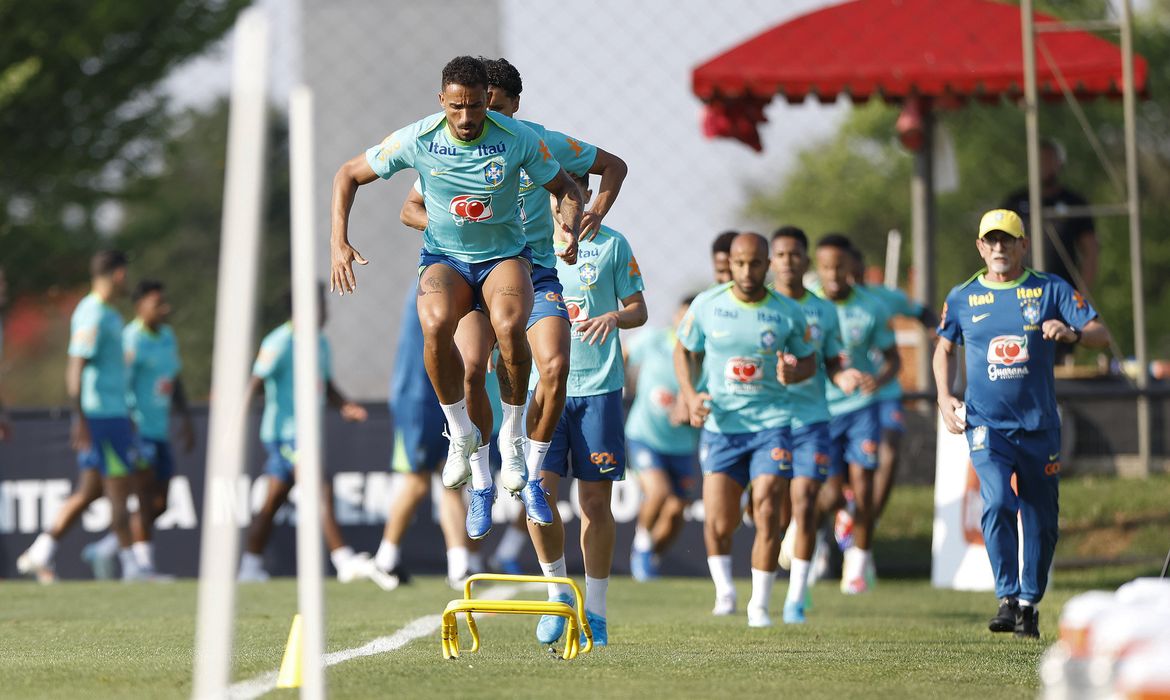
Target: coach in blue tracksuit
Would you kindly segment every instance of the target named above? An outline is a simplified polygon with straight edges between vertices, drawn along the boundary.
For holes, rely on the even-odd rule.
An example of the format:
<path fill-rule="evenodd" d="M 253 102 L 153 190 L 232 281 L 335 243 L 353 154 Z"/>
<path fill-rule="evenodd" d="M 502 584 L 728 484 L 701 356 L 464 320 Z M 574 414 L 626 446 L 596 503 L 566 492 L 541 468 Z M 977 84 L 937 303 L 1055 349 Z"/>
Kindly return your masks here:
<path fill-rule="evenodd" d="M 1058 494 L 1060 463 L 1060 424 L 1054 390 L 1055 349 L 1058 343 L 1104 349 L 1109 343 L 1109 333 L 1087 301 L 1064 280 L 1023 267 L 1029 248 L 1020 216 L 1008 210 L 993 210 L 982 216 L 976 246 L 987 267 L 949 293 L 944 306 L 933 364 L 940 410 L 949 432 L 967 435 L 972 462 L 979 478 L 984 506 L 981 524 L 1001 606 L 989 625 L 992 632 L 1013 632 L 1019 637 L 1039 637 L 1037 605 L 1043 595 L 1058 536 Z M 950 393 L 958 344 L 964 345 L 968 380 L 964 403 Z M 1017 511 L 1023 526 L 1023 572 L 1019 571 Z M 1012 490 L 1011 478 L 1016 475 L 1019 495 Z"/>

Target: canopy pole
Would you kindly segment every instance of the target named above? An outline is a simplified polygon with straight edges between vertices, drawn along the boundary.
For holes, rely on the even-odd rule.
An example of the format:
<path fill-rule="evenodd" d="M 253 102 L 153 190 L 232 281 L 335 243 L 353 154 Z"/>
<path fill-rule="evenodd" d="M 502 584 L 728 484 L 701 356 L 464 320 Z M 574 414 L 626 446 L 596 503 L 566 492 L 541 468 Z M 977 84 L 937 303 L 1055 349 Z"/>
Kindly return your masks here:
<path fill-rule="evenodd" d="M 1025 122 L 1027 141 L 1027 154 L 1029 209 L 1028 223 L 1032 253 L 1032 264 L 1035 269 L 1043 272 L 1046 268 L 1042 212 L 1042 198 L 1040 174 L 1040 157 L 1038 115 L 1038 98 L 1035 47 L 1035 28 L 1033 8 L 1033 0 L 1022 0 L 1021 9 L 1025 94 Z"/>
<path fill-rule="evenodd" d="M 914 279 L 914 297 L 927 307 L 935 309 L 935 257 L 934 248 L 935 214 L 933 162 L 935 115 L 929 99 L 923 99 L 921 112 L 923 140 L 921 147 L 914 153 L 914 166 L 911 184 L 911 206 Z M 929 340 L 924 329 L 920 334 L 916 364 L 917 386 L 920 391 L 930 391 L 933 385 Z"/>

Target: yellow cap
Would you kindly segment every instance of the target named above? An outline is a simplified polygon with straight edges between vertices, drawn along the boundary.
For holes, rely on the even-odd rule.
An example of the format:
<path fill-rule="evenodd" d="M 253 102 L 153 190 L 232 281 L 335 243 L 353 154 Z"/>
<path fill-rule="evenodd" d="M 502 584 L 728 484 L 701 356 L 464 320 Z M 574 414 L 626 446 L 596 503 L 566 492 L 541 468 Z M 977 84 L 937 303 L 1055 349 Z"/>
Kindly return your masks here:
<path fill-rule="evenodd" d="M 980 221 L 978 238 L 982 238 L 989 233 L 995 231 L 1000 231 L 1016 238 L 1025 238 L 1024 225 L 1019 215 L 1011 210 L 997 209 L 986 212 Z"/>

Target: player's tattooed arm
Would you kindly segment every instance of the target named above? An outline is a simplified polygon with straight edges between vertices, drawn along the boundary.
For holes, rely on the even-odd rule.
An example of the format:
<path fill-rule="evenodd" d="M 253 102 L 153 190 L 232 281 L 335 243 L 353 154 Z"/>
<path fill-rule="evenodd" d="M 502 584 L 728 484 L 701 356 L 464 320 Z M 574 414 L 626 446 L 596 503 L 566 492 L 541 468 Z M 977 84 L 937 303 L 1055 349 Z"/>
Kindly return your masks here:
<path fill-rule="evenodd" d="M 937 391 L 937 402 L 946 427 L 952 434 L 962 434 L 966 428 L 965 420 L 958 413 L 963 406 L 963 402 L 951 392 L 957 367 L 956 346 L 951 340 L 940 337 L 933 356 L 932 364 Z"/>
<path fill-rule="evenodd" d="M 597 196 L 589 210 L 582 215 L 580 236 L 583 240 L 590 241 L 597 235 L 602 221 L 614 204 L 628 171 L 628 166 L 621 158 L 597 147 L 595 160 L 587 173 L 601 175 Z"/>
<path fill-rule="evenodd" d="M 562 239 L 566 244 L 565 248 L 556 253 L 569 264 L 575 264 L 578 241 L 580 235 L 582 211 L 584 207 L 583 195 L 579 188 L 566 171 L 562 168 L 554 178 L 544 185 L 545 189 L 557 199 L 557 212 L 563 234 Z"/>
<path fill-rule="evenodd" d="M 676 342 L 674 354 L 674 366 L 680 389 L 680 397 L 688 407 L 691 425 L 697 428 L 702 427 L 706 417 L 710 412 L 709 402 L 711 398 L 710 394 L 703 392 L 696 392 L 693 378 L 698 376 L 702 365 L 703 353 L 697 353 L 689 350 L 680 342 Z"/>
<path fill-rule="evenodd" d="M 330 291 L 337 291 L 341 296 L 346 292 L 356 292 L 356 279 L 352 267 L 354 262 L 365 266 L 368 262 L 349 242 L 348 235 L 349 216 L 358 187 L 374 181 L 378 177 L 369 164 L 364 153 L 349 160 L 340 167 L 334 177 L 331 207 L 331 235 L 330 239 L 331 261 Z"/>
<path fill-rule="evenodd" d="M 421 231 L 425 231 L 428 225 L 428 220 L 427 211 L 425 207 L 425 201 L 421 193 L 412 188 L 409 192 L 403 204 L 400 214 L 400 219 L 403 224 L 411 228 Z"/>

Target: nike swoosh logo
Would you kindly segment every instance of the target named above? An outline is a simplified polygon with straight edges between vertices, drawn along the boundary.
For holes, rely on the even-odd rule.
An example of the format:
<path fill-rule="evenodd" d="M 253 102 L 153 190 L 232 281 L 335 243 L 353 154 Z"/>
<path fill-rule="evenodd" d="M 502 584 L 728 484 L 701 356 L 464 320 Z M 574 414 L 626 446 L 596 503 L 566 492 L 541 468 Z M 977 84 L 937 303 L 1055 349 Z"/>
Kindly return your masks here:
<path fill-rule="evenodd" d="M 429 174 L 433 177 L 439 177 L 449 173 L 449 170 L 444 170 L 432 169 Z"/>
<path fill-rule="evenodd" d="M 565 307 L 563 306 L 559 306 L 559 304 L 556 308 L 556 310 L 561 311 L 567 311 Z"/>
<path fill-rule="evenodd" d="M 983 320 L 991 315 L 990 311 L 988 313 L 982 313 L 984 314 L 974 315 L 972 318 L 973 323 L 977 323 Z"/>
<path fill-rule="evenodd" d="M 615 467 L 610 467 L 606 468 L 602 468 L 598 470 L 601 474 L 605 474 L 613 471 L 617 468 Z"/>
<path fill-rule="evenodd" d="M 1050 454 L 1048 458 L 1050 462 L 1055 461 L 1059 458 L 1059 453 L 1055 453 L 1057 454 Z"/>

